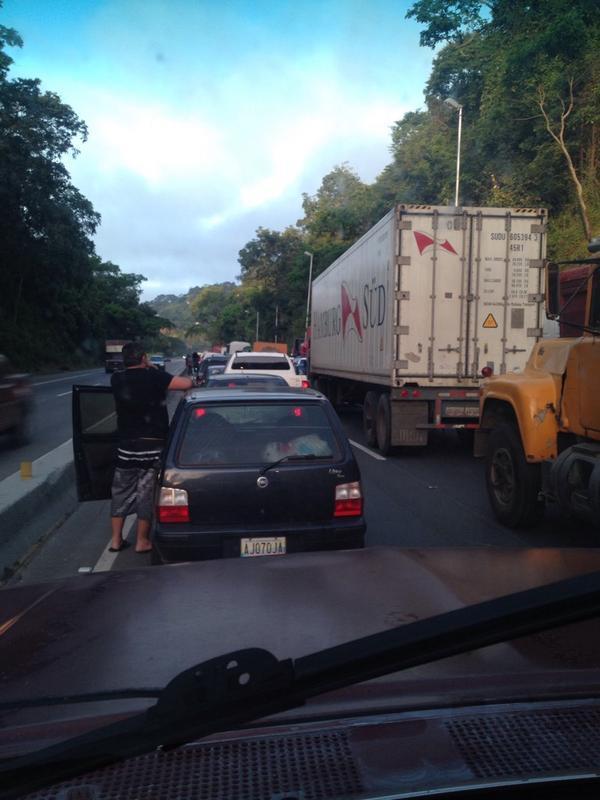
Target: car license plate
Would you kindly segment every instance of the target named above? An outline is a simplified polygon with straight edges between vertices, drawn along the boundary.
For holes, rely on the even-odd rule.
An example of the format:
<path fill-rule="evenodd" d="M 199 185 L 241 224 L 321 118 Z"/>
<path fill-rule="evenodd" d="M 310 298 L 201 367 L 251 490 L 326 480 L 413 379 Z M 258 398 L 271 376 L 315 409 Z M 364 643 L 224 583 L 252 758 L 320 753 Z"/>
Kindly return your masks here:
<path fill-rule="evenodd" d="M 449 418 L 464 417 L 475 418 L 479 416 L 479 405 L 446 405 L 442 412 L 442 415 Z"/>
<path fill-rule="evenodd" d="M 241 557 L 249 557 L 275 555 L 286 554 L 286 537 L 257 537 L 255 538 L 241 538 Z"/>

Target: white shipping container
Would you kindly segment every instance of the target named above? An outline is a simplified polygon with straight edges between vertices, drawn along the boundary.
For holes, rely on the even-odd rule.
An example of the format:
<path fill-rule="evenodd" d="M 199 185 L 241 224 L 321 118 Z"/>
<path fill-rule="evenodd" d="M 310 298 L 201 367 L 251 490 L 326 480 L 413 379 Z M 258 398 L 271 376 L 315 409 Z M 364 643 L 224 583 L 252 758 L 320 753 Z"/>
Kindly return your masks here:
<path fill-rule="evenodd" d="M 365 383 L 398 387 L 408 382 L 422 386 L 472 386 L 479 383 L 482 368 L 489 367 L 496 373 L 522 370 L 534 342 L 542 336 L 542 263 L 545 253 L 545 209 L 465 208 L 401 205 L 392 210 L 312 283 L 311 372 Z"/>
<path fill-rule="evenodd" d="M 479 412 L 478 391 L 480 380 L 488 373 L 518 372 L 524 368 L 533 344 L 542 336 L 542 269 L 545 252 L 546 211 L 542 209 L 451 207 L 399 205 L 383 218 L 312 283 L 310 373 L 314 383 L 336 403 L 348 400 L 362 402 L 366 441 L 386 453 L 392 445 L 425 445 L 429 428 L 477 429 Z"/>

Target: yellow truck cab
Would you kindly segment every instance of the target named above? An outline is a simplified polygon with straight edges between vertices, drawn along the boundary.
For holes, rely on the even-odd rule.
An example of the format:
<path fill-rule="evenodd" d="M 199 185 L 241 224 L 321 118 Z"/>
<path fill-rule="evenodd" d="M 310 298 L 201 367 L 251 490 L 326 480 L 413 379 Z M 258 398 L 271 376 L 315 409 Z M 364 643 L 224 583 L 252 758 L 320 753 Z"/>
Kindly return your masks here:
<path fill-rule="evenodd" d="M 600 239 L 593 239 L 588 249 L 596 256 L 584 260 L 560 263 L 546 263 L 546 311 L 549 318 L 558 319 L 565 313 L 575 297 L 585 290 L 585 303 L 583 317 L 576 321 L 569 315 L 569 331 L 577 330 L 581 335 L 555 339 L 542 339 L 535 344 L 523 372 L 492 376 L 484 382 L 480 395 L 480 414 L 481 426 L 476 435 L 475 454 L 485 456 L 486 485 L 492 509 L 501 523 L 512 528 L 532 526 L 543 517 L 545 503 L 557 503 L 564 514 L 575 514 L 600 528 Z M 560 298 L 561 266 L 585 265 L 584 277 L 571 296 Z"/>

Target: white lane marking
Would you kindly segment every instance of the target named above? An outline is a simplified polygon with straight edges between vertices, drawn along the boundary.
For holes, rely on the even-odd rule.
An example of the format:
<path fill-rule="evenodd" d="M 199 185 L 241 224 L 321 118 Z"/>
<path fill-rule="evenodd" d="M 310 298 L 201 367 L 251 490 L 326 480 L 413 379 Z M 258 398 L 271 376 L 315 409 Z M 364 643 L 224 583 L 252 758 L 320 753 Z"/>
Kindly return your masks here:
<path fill-rule="evenodd" d="M 37 386 L 49 384 L 59 382 L 63 382 L 71 380 L 73 378 L 88 375 L 94 374 L 100 370 L 96 368 L 96 370 L 79 373 L 69 375 L 61 378 L 53 379 L 45 381 L 35 382 L 31 385 Z"/>
<path fill-rule="evenodd" d="M 69 395 L 73 394 L 72 393 L 71 389 L 70 391 L 58 394 L 57 397 L 61 397 Z"/>
<path fill-rule="evenodd" d="M 110 571 L 119 553 L 110 552 L 108 549 L 111 545 L 111 541 L 110 539 L 104 551 L 91 571 L 94 573 L 106 571 Z M 135 515 L 132 515 L 126 519 L 123 530 L 123 538 L 127 539 L 134 525 L 136 519 Z M 107 523 L 109 523 L 109 519 L 107 519 Z"/>
<path fill-rule="evenodd" d="M 349 440 L 351 445 L 357 448 L 366 453 L 372 457 L 377 460 L 383 461 L 388 460 L 383 456 L 360 444 L 352 440 Z"/>

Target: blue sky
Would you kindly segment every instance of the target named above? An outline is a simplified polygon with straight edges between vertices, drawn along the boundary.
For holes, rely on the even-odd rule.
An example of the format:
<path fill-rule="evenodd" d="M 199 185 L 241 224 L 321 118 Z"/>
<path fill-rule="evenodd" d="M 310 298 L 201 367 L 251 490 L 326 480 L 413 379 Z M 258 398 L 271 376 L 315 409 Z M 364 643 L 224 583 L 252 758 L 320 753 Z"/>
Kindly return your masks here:
<path fill-rule="evenodd" d="M 15 62 L 10 74 L 41 78 L 44 88 L 57 92 L 89 125 L 89 138 L 77 159 L 68 163 L 75 184 L 90 199 L 103 218 L 95 241 L 99 255 L 126 270 L 146 275 L 144 297 L 185 292 L 191 286 L 233 279 L 238 273 L 237 254 L 260 226 L 280 229 L 300 219 L 302 193 L 315 194 L 324 175 L 337 164 L 348 162 L 365 181 L 371 181 L 389 161 L 390 128 L 405 112 L 423 106 L 423 89 L 431 67 L 432 51 L 418 47 L 419 27 L 404 16 L 411 3 L 404 0 L 307 0 L 283 1 L 205 0 L 4 0 L 0 23 L 17 29 L 25 41 L 23 49 L 10 52 Z"/>

